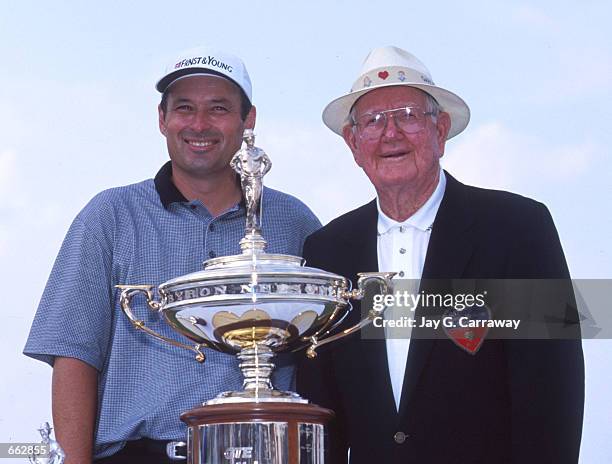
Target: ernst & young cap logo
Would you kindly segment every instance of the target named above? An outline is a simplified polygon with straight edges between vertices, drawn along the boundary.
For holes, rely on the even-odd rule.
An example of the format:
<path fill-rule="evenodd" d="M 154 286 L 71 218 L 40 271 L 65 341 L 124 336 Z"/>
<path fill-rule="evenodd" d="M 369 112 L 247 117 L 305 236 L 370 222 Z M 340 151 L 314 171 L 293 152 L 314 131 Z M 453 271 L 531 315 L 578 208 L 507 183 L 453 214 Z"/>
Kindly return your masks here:
<path fill-rule="evenodd" d="M 176 70 L 187 67 L 195 66 L 197 65 L 209 68 L 215 68 L 231 73 L 233 72 L 233 67 L 219 59 L 218 59 L 213 56 L 209 55 L 207 56 L 200 56 L 189 58 L 184 59 L 180 61 L 175 64 L 174 69 Z"/>

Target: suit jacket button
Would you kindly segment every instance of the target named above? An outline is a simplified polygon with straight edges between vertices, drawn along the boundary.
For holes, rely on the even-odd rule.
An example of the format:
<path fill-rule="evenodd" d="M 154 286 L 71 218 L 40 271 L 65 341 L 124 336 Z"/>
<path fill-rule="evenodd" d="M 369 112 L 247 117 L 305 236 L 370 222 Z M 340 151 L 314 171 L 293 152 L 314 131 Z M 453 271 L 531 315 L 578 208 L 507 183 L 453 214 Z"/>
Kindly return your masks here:
<path fill-rule="evenodd" d="M 407 435 L 403 432 L 399 431 L 394 434 L 394 441 L 399 444 L 403 444 L 406 440 L 407 439 Z"/>

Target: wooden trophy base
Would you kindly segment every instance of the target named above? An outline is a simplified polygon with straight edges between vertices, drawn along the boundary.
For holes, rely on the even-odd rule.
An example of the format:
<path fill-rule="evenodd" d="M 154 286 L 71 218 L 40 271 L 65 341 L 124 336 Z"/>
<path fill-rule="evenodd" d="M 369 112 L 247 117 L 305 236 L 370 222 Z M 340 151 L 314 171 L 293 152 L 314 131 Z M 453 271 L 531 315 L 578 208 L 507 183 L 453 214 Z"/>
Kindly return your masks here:
<path fill-rule="evenodd" d="M 313 404 L 282 402 L 245 402 L 207 405 L 192 409 L 182 414 L 180 419 L 188 425 L 188 464 L 323 464 L 325 460 L 325 425 L 335 416 L 332 411 Z"/>

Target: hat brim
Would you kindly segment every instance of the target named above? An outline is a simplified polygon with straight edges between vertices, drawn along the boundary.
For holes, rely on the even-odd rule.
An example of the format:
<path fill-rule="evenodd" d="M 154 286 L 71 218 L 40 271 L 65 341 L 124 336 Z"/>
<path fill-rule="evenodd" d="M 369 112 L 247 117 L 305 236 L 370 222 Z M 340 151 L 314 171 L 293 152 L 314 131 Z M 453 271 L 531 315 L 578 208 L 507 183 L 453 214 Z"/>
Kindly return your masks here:
<path fill-rule="evenodd" d="M 325 107 L 322 117 L 324 124 L 341 137 L 343 129 L 349 122 L 348 117 L 351 109 L 355 103 L 359 98 L 367 93 L 380 88 L 395 86 L 406 86 L 419 89 L 427 93 L 436 99 L 442 111 L 449 114 L 451 122 L 451 126 L 447 136 L 447 140 L 461 133 L 468 125 L 470 118 L 470 111 L 465 101 L 455 94 L 445 89 L 432 85 L 408 82 L 402 83 L 395 82 L 387 84 L 383 84 L 362 89 L 349 93 L 334 100 Z"/>

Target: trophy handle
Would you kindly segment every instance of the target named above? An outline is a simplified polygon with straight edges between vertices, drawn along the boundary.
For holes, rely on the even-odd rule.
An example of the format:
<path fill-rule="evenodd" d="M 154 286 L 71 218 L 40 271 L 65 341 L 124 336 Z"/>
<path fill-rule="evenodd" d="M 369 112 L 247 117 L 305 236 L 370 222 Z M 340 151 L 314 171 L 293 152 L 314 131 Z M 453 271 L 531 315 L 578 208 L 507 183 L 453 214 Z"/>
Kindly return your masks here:
<path fill-rule="evenodd" d="M 163 342 L 192 351 L 196 353 L 195 359 L 199 362 L 203 363 L 206 359 L 204 354 L 201 350 L 202 345 L 198 344 L 191 346 L 177 341 L 159 334 L 146 326 L 144 321 L 136 318 L 131 309 L 130 304 L 133 297 L 140 293 L 145 294 L 148 306 L 152 311 L 159 312 L 161 307 L 160 303 L 153 299 L 152 285 L 116 285 L 116 288 L 121 289 L 120 302 L 121 308 L 132 324 L 136 329 L 141 330 L 155 338 Z"/>
<path fill-rule="evenodd" d="M 370 272 L 366 273 L 358 273 L 358 288 L 351 291 L 344 290 L 341 295 L 341 298 L 361 300 L 365 294 L 365 289 L 368 284 L 373 281 L 378 281 L 381 286 L 383 293 L 388 294 L 391 288 L 391 280 L 396 273 L 394 272 Z M 307 349 L 306 354 L 308 358 L 313 358 L 317 356 L 316 348 L 350 335 L 368 325 L 377 317 L 382 315 L 387 307 L 381 309 L 371 309 L 366 317 L 353 326 L 333 335 L 323 339 L 319 339 L 318 335 L 315 335 L 310 338 L 311 346 Z"/>

